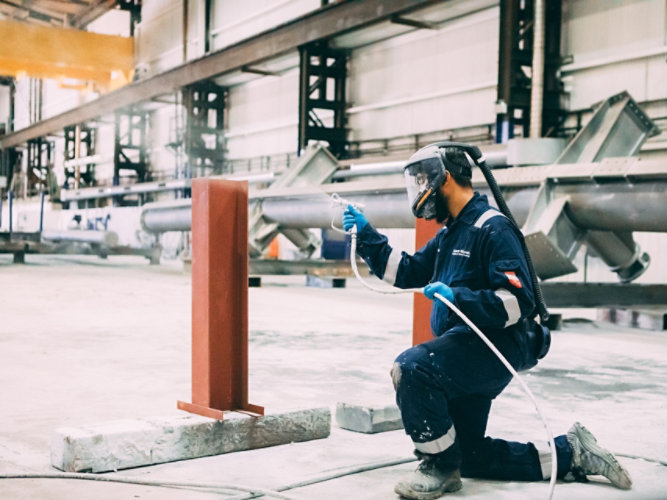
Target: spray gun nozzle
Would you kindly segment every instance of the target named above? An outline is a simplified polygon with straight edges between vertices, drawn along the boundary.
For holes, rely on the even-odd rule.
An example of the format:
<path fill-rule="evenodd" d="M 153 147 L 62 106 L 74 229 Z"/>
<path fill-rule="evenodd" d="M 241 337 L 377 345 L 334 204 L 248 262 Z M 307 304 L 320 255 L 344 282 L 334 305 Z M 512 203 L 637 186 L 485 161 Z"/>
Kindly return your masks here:
<path fill-rule="evenodd" d="M 349 205 L 353 206 L 355 209 L 362 208 L 366 205 L 348 200 L 341 197 L 336 193 L 332 193 L 330 197 L 332 204 L 341 206 L 341 207 L 345 208 Z"/>

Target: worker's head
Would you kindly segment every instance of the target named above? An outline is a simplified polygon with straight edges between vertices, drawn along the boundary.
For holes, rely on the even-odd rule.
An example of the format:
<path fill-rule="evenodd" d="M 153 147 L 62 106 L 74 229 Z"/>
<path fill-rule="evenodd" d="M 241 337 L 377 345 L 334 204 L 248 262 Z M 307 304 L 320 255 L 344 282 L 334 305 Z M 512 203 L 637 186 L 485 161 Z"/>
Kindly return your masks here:
<path fill-rule="evenodd" d="M 417 218 L 434 219 L 441 223 L 446 221 L 450 216 L 449 200 L 462 191 L 472 191 L 471 179 L 472 175 L 471 161 L 463 149 L 452 146 L 440 147 L 436 144 L 421 149 L 409 159 L 404 169 L 408 194 L 413 213 Z"/>

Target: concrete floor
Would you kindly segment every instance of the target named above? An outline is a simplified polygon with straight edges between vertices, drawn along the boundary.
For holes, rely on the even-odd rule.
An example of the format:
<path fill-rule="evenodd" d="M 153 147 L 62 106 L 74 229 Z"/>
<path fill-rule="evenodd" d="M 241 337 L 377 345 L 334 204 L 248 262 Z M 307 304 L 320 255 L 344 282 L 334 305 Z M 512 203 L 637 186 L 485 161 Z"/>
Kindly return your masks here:
<path fill-rule="evenodd" d="M 152 268 L 144 259 L 129 257 L 112 258 L 27 256 L 27 265 L 11 265 L 11 256 L 0 256 L 0 472 L 50 472 L 50 438 L 54 429 L 132 417 L 177 414 L 176 400 L 190 400 L 190 279 L 176 262 Z M 388 373 L 394 357 L 411 343 L 411 297 L 407 296 L 379 296 L 349 280 L 347 289 L 306 288 L 304 277 L 264 278 L 264 287 L 250 290 L 250 401 L 272 412 L 325 405 L 333 408 L 337 402 L 390 405 L 394 395 Z M 585 321 L 569 321 L 555 336 L 551 354 L 526 377 L 556 433 L 562 433 L 577 419 L 595 433 L 601 443 L 619 454 L 636 484 L 630 492 L 619 491 L 597 480 L 590 484 L 558 483 L 554 498 L 667 499 L 667 467 L 657 462 L 667 462 L 667 340 L 664 333 L 639 331 Z M 412 446 L 402 430 L 367 436 L 334 428 L 329 439 L 160 465 L 119 473 L 145 479 L 240 485 L 272 489 L 354 466 L 410 456 Z M 192 499 L 227 498 L 238 494 L 68 480 L 1 480 L 0 499 Z M 295 489 L 284 494 L 303 499 L 395 499 L 392 484 L 415 464 L 402 464 Z M 495 403 L 489 426 L 489 434 L 519 440 L 543 440 L 544 433 L 540 421 L 517 383 L 513 383 Z M 464 480 L 464 490 L 450 496 L 470 498 L 545 498 L 547 484 Z"/>

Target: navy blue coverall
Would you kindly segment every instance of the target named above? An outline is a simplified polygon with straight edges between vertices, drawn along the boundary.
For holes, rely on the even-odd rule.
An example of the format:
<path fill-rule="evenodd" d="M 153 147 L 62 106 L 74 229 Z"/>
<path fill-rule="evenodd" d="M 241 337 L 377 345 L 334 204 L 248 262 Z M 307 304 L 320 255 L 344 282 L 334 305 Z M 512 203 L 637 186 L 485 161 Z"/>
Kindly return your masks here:
<path fill-rule="evenodd" d="M 431 314 L 431 330 L 436 338 L 400 353 L 391 372 L 406 433 L 411 436 L 418 454 L 437 455 L 441 467 L 460 468 L 463 476 L 507 480 L 539 480 L 551 477 L 551 455 L 547 445 L 539 449 L 532 443 L 519 443 L 485 437 L 486 426 L 492 401 L 511 381 L 511 374 L 476 334 L 441 302 L 435 299 Z M 413 288 L 439 281 L 451 287 L 456 304 L 487 336 L 517 370 L 531 368 L 537 361 L 530 333 L 541 327 L 534 322 L 536 308 L 531 281 L 521 244 L 521 235 L 501 213 L 489 206 L 486 196 L 475 193 L 459 215 L 414 255 L 393 250 L 385 237 L 368 224 L 358 234 L 358 252 L 378 277 L 399 288 Z M 569 470 L 573 454 L 565 436 L 557 436 L 558 477 L 564 476 Z"/>

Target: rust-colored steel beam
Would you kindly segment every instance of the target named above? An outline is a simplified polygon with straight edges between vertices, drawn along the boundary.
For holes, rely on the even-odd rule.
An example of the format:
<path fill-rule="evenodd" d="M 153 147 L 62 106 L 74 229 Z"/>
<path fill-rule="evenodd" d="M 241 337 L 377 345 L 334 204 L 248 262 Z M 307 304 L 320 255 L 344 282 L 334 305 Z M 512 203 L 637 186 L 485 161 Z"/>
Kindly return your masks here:
<path fill-rule="evenodd" d="M 432 301 L 428 299 L 421 293 L 415 293 L 413 305 L 413 346 L 434 338 L 430 328 L 430 314 L 432 305 Z M 422 247 L 443 227 L 434 220 L 428 221 L 421 219 L 417 219 L 416 224 L 415 249 L 418 249 Z"/>
<path fill-rule="evenodd" d="M 232 410 L 263 414 L 263 407 L 248 404 L 248 183 L 202 178 L 192 180 L 192 403 L 178 401 L 178 408 L 196 414 L 222 420 L 224 411 Z"/>

